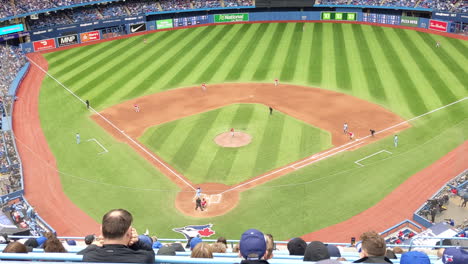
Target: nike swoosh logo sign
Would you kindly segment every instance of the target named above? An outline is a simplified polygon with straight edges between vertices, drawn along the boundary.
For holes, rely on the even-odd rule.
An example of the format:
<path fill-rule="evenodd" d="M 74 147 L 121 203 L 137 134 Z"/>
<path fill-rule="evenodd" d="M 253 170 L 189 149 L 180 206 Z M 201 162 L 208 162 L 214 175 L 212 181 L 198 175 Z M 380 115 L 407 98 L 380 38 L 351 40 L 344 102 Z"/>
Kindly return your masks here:
<path fill-rule="evenodd" d="M 135 28 L 131 28 L 131 32 L 134 33 L 135 32 L 144 26 L 143 24 Z"/>

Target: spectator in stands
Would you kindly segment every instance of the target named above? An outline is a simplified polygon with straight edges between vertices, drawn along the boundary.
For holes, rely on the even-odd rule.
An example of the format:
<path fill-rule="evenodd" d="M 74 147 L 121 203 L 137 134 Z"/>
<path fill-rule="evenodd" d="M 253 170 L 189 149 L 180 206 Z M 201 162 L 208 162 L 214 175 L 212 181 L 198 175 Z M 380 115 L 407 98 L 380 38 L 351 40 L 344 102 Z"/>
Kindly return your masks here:
<path fill-rule="evenodd" d="M 161 242 L 159 242 L 157 237 L 155 236 L 153 236 L 152 239 L 154 241 L 152 245 L 153 250 L 154 249 L 158 249 L 162 247 L 163 246 Z"/>
<path fill-rule="evenodd" d="M 329 244 L 326 245 L 326 246 L 329 253 L 330 257 L 337 257 L 335 258 L 341 257 L 341 255 L 340 251 L 337 246 Z"/>
<path fill-rule="evenodd" d="M 411 251 L 406 253 L 401 256 L 400 264 L 429 264 L 431 263 L 429 258 L 428 255 L 422 252 L 416 251 Z"/>
<path fill-rule="evenodd" d="M 239 253 L 240 251 L 239 244 L 235 244 L 232 249 L 232 252 L 235 253 Z"/>
<path fill-rule="evenodd" d="M 157 255 L 174 256 L 176 255 L 176 251 L 175 250 L 172 246 L 166 246 L 168 245 L 164 246 L 158 249 Z"/>
<path fill-rule="evenodd" d="M 266 252 L 264 258 L 265 260 L 269 260 L 269 259 L 273 258 L 274 242 L 273 236 L 270 234 L 265 234 L 266 246 Z"/>
<path fill-rule="evenodd" d="M 198 237 L 195 237 L 191 239 L 190 242 L 190 249 L 193 250 L 197 244 L 202 242 L 202 239 Z"/>
<path fill-rule="evenodd" d="M 402 254 L 406 252 L 400 247 L 394 247 L 393 250 L 394 253 L 397 254 Z M 411 232 L 413 235 L 414 237 L 414 234 L 415 233 Z"/>
<path fill-rule="evenodd" d="M 228 246 L 226 238 L 223 237 L 219 237 L 217 240 L 217 242 L 223 243 L 226 247 Z"/>
<path fill-rule="evenodd" d="M 176 252 L 185 252 L 185 250 L 182 244 L 178 243 L 172 243 L 171 246 Z"/>
<path fill-rule="evenodd" d="M 6 246 L 2 252 L 5 253 L 28 253 L 27 247 L 23 244 L 19 242 L 11 242 Z"/>
<path fill-rule="evenodd" d="M 44 252 L 55 253 L 66 253 L 67 251 L 64 247 L 60 240 L 55 237 L 53 237 L 47 239 L 44 244 Z"/>
<path fill-rule="evenodd" d="M 458 248 L 446 248 L 444 251 L 442 258 L 442 262 L 445 264 L 464 264 L 468 263 L 468 251 L 465 250 L 457 247 Z"/>
<path fill-rule="evenodd" d="M 299 238 L 294 238 L 288 242 L 287 247 L 288 250 L 290 255 L 294 255 L 303 256 L 305 252 L 307 245 L 307 244 L 303 239 Z"/>
<path fill-rule="evenodd" d="M 393 263 L 385 256 L 386 250 L 386 245 L 385 241 L 377 232 L 373 231 L 369 231 L 362 234 L 360 238 L 362 242 L 361 246 L 362 246 L 360 254 L 360 258 L 353 263 Z"/>
<path fill-rule="evenodd" d="M 226 245 L 220 242 L 216 242 L 216 243 L 211 244 L 211 249 L 212 253 L 226 253 L 227 250 Z"/>
<path fill-rule="evenodd" d="M 385 256 L 390 259 L 397 259 L 397 257 L 393 251 L 392 249 L 387 249 L 386 252 Z"/>
<path fill-rule="evenodd" d="M 318 261 L 327 259 L 331 259 L 327 248 L 322 242 L 318 241 L 312 241 L 307 247 L 304 254 L 304 261 Z"/>
<path fill-rule="evenodd" d="M 258 230 L 254 229 L 249 229 L 242 234 L 239 244 L 239 251 L 240 255 L 243 259 L 241 264 L 268 264 L 267 260 L 263 259 L 266 252 L 267 244 L 263 233 Z"/>
<path fill-rule="evenodd" d="M 212 253 L 210 245 L 206 243 L 202 242 L 198 243 L 196 245 L 192 250 L 191 254 L 191 258 L 213 258 L 213 253 Z"/>
<path fill-rule="evenodd" d="M 93 234 L 91 235 L 87 235 L 84 240 L 85 244 L 89 246 L 90 245 L 95 241 L 95 235 Z"/>
<path fill-rule="evenodd" d="M 136 230 L 131 226 L 133 219 L 132 215 L 127 211 L 123 209 L 114 209 L 104 215 L 102 221 L 102 227 L 103 243 L 102 247 L 94 245 L 89 246 L 84 253 L 83 262 L 105 262 L 128 263 L 155 263 L 155 254 L 152 248 L 139 240 Z"/>

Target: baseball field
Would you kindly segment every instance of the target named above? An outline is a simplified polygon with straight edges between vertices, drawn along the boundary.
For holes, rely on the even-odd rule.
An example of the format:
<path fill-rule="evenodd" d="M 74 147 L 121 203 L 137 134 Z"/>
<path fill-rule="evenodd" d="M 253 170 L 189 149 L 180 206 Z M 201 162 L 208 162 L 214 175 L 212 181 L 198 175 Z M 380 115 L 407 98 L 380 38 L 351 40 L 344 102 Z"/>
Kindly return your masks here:
<path fill-rule="evenodd" d="M 187 225 L 212 223 L 217 235 L 235 239 L 246 229 L 255 227 L 282 240 L 305 234 L 349 219 L 378 203 L 411 176 L 427 167 L 468 139 L 468 41 L 408 30 L 355 24 L 308 23 L 266 23 L 210 26 L 159 32 L 44 54 L 50 76 L 43 80 L 39 98 L 39 114 L 42 128 L 56 161 L 64 193 L 81 209 L 97 221 L 111 208 L 126 208 L 134 214 L 136 228 L 142 232 L 147 228 L 160 237 L 180 237 L 170 229 Z M 233 208 L 217 216 L 184 213 L 174 201 L 183 193 L 188 207 L 193 207 L 193 188 L 204 184 L 220 184 L 237 187 L 238 198 Z M 363 143 L 309 165 L 297 167 L 261 184 L 244 188 L 238 184 L 312 155 L 358 141 L 350 141 L 342 130 L 344 121 Z M 213 143 L 214 137 L 232 128 L 252 135 L 252 142 L 244 147 L 226 149 Z M 170 172 L 157 169 L 151 156 L 159 158 L 180 176 L 176 182 L 167 176 Z M 297 104 L 303 110 L 295 112 L 293 104 L 286 106 L 287 101 L 298 102 L 303 97 L 298 90 L 317 94 Z M 338 102 L 325 100 L 320 91 L 344 99 Z M 238 99 L 224 103 L 222 95 L 235 92 Z M 369 138 L 369 128 L 387 132 Z M 88 110 L 80 99 L 90 101 L 92 108 L 101 114 Z M 75 133 L 80 133 L 83 142 L 76 144 Z M 398 131 L 398 147 L 394 146 L 393 135 Z M 198 87 L 205 82 L 208 88 L 205 93 Z M 404 207 L 408 201 L 403 199 L 396 206 Z M 396 117 L 385 119 L 379 111 Z M 140 105 L 141 111 L 135 114 L 134 104 Z M 271 117 L 267 111 L 270 105 L 275 109 Z M 364 111 L 365 105 L 380 110 Z M 393 128 L 400 119 L 409 121 Z M 277 88 L 272 82 L 277 78 L 281 81 Z M 333 116 L 325 114 L 339 108 Z M 221 197 L 217 203 L 229 202 Z M 436 41 L 440 41 L 441 47 L 435 48 Z M 108 121 L 120 129 L 109 127 Z M 217 194 L 214 186 L 209 194 Z"/>

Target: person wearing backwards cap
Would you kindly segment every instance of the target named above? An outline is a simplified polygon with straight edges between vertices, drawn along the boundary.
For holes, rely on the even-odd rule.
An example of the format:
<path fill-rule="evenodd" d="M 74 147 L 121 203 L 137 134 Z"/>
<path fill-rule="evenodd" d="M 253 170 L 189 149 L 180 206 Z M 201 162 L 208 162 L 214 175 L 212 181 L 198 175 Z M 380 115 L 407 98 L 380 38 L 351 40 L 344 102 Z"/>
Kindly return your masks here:
<path fill-rule="evenodd" d="M 442 258 L 442 262 L 445 264 L 464 264 L 468 263 L 468 251 L 461 249 L 463 248 L 456 247 L 452 247 L 454 248 L 446 248 L 444 251 Z"/>
<path fill-rule="evenodd" d="M 352 263 L 394 263 L 385 256 L 386 252 L 386 245 L 385 241 L 377 232 L 373 231 L 369 231 L 362 234 L 360 238 L 362 242 L 361 247 L 360 256 L 361 258 Z"/>
<path fill-rule="evenodd" d="M 429 264 L 431 263 L 429 258 L 428 255 L 422 252 L 416 251 L 412 251 L 402 254 L 400 261 L 400 264 Z"/>
<path fill-rule="evenodd" d="M 267 246 L 265 238 L 263 233 L 258 230 L 254 229 L 249 229 L 242 234 L 239 244 L 239 250 L 240 248 L 239 254 L 243 259 L 241 264 L 269 264 L 264 258 L 266 251 Z"/>

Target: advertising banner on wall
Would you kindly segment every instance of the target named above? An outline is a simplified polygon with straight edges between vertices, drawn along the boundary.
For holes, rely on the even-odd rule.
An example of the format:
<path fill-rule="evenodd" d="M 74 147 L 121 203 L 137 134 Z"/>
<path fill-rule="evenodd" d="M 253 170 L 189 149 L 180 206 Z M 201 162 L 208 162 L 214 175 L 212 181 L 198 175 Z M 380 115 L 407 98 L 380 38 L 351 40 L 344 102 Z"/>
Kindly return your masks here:
<path fill-rule="evenodd" d="M 156 27 L 157 29 L 161 29 L 172 28 L 173 27 L 173 23 L 172 19 L 166 19 L 162 20 L 157 20 L 156 23 Z"/>
<path fill-rule="evenodd" d="M 80 35 L 81 43 L 83 43 L 93 41 L 100 40 L 100 36 L 99 31 L 92 31 L 90 32 L 81 33 Z"/>
<path fill-rule="evenodd" d="M 24 30 L 24 28 L 23 24 L 15 24 L 17 25 L 12 25 L 4 27 L 0 27 L 0 35 L 3 35 L 13 33 L 20 32 Z"/>
<path fill-rule="evenodd" d="M 52 39 L 47 39 L 39 41 L 37 41 L 33 42 L 34 51 L 40 51 L 45 50 L 52 49 L 56 47 L 55 40 L 54 38 L 50 38 Z"/>
<path fill-rule="evenodd" d="M 68 46 L 69 45 L 78 44 L 78 35 L 76 34 L 71 34 L 73 35 L 62 36 L 57 38 L 58 47 Z"/>
<path fill-rule="evenodd" d="M 405 26 L 414 27 L 418 27 L 419 19 L 418 17 L 415 17 L 401 16 L 401 20 L 400 25 Z"/>
<path fill-rule="evenodd" d="M 446 32 L 448 27 L 448 22 L 440 21 L 431 19 L 429 22 L 429 27 L 427 28 L 438 31 Z"/>
<path fill-rule="evenodd" d="M 134 33 L 146 31 L 146 23 L 140 23 L 138 24 L 134 24 L 130 25 L 130 33 Z"/>
<path fill-rule="evenodd" d="M 460 13 L 442 12 L 438 11 L 432 13 L 432 18 L 435 19 L 439 19 L 448 21 L 461 22 L 468 23 L 468 14 L 466 13 Z"/>
<path fill-rule="evenodd" d="M 324 20 L 337 20 L 352 21 L 356 21 L 357 19 L 357 13 L 352 13 L 334 12 L 322 12 L 321 15 L 321 19 Z"/>
<path fill-rule="evenodd" d="M 247 13 L 241 13 L 239 14 L 215 14 L 214 17 L 214 22 L 217 23 L 230 22 L 249 21 L 249 14 Z"/>

